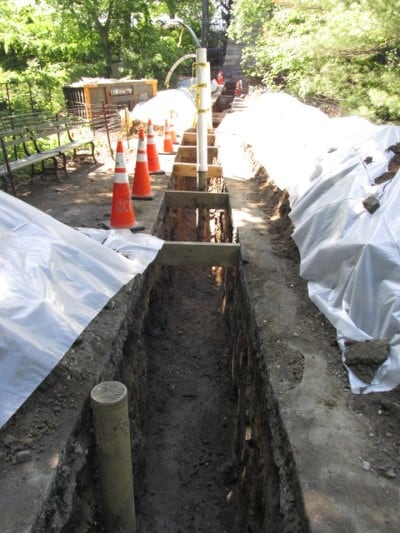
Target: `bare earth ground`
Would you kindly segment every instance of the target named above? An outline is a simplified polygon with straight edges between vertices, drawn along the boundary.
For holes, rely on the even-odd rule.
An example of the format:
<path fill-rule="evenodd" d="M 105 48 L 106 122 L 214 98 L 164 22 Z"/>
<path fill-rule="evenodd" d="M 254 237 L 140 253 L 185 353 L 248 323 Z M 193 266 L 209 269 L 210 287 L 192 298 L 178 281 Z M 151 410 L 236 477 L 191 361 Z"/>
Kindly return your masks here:
<path fill-rule="evenodd" d="M 225 351 L 226 339 L 222 323 L 218 321 L 218 309 L 222 296 L 218 282 L 211 272 L 202 272 L 197 283 L 176 271 L 168 312 L 153 311 L 158 321 L 149 329 L 147 341 L 154 357 L 149 363 L 149 382 L 152 400 L 149 410 L 149 465 L 143 485 L 137 488 L 143 504 L 138 507 L 138 519 L 143 532 L 174 531 L 233 531 L 232 514 L 235 504 L 235 489 L 237 478 L 228 445 L 232 414 L 230 403 L 229 365 Z M 281 384 L 281 391 L 276 391 L 277 395 L 296 386 L 303 378 L 304 367 L 301 354 L 291 350 L 289 341 L 293 336 L 305 338 L 309 348 L 325 346 L 329 377 L 342 392 L 341 396 L 332 397 L 323 389 L 318 400 L 328 416 L 339 404 L 358 417 L 367 438 L 370 452 L 367 457 L 359 455 L 357 450 L 349 449 L 367 477 L 372 473 L 398 485 L 400 476 L 400 388 L 388 393 L 359 396 L 351 394 L 336 343 L 334 330 L 308 298 L 306 284 L 298 275 L 298 253 L 290 237 L 291 229 L 286 195 L 272 184 L 263 170 L 259 168 L 252 181 L 235 183 L 235 192 L 241 194 L 249 212 L 255 207 L 263 213 L 266 229 L 265 244 L 285 267 L 285 288 L 291 296 L 286 303 L 286 316 L 275 317 L 280 333 L 273 334 L 273 324 L 266 320 L 265 328 L 272 327 L 268 340 L 271 356 L 276 362 L 274 379 Z M 71 171 L 70 178 L 58 183 L 50 176 L 19 187 L 18 194 L 20 198 L 71 226 L 99 227 L 110 214 L 113 162 L 102 149 L 97 166 L 84 159 Z M 13 426 L 11 435 L 1 435 L 0 458 L 11 463 L 25 459 L 20 453 L 27 449 L 32 456 L 45 442 L 34 439 L 36 432 L 44 434 L 50 421 L 40 419 L 40 414 L 35 420 L 31 438 L 18 434 L 18 426 Z M 354 350 L 353 367 L 366 378 L 378 364 L 376 351 L 364 346 L 360 351 Z M 275 285 L 269 299 L 257 298 L 256 305 L 265 307 L 265 317 L 272 315 L 275 297 L 281 289 Z M 260 282 L 271 278 L 270 266 L 257 264 L 257 277 Z M 287 331 L 282 327 L 293 313 L 299 317 L 295 330 Z M 158 374 L 163 361 L 168 361 L 167 374 Z M 395 531 L 395 524 L 382 524 L 382 531 Z M 146 206 L 135 204 L 137 219 Z M 191 361 L 190 371 L 183 370 L 185 362 Z M 61 396 L 57 409 L 65 408 Z M 88 526 L 80 531 L 96 531 Z M 165 441 L 171 453 L 165 453 Z M 191 342 L 192 335 L 198 339 L 197 343 Z M 205 355 L 211 363 L 204 365 Z M 211 490 L 214 503 L 209 503 Z M 348 443 L 343 443 L 349 454 Z M 184 328 L 185 316 L 188 320 Z"/>

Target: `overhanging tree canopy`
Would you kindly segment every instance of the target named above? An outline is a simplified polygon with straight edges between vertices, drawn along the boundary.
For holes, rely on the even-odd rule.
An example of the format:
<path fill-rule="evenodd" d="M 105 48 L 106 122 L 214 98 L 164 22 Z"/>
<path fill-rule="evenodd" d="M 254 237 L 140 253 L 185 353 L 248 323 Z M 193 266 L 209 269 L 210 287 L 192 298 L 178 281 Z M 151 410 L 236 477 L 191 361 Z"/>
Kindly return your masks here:
<path fill-rule="evenodd" d="M 0 24 L 3 30 L 0 34 L 0 82 L 25 81 L 34 78 L 48 79 L 54 86 L 61 86 L 84 77 L 119 77 L 126 76 L 136 78 L 148 77 L 163 80 L 171 65 L 184 53 L 193 51 L 193 44 L 190 35 L 180 29 L 166 31 L 156 22 L 160 15 L 182 17 L 200 36 L 202 4 L 201 0 L 55 0 L 10 0 L 0 5 Z M 210 1 L 210 14 L 218 2 Z"/>
<path fill-rule="evenodd" d="M 230 28 L 231 37 L 245 44 L 244 68 L 248 75 L 273 89 L 283 89 L 306 100 L 332 102 L 345 111 L 385 120 L 398 120 L 400 116 L 400 68 L 400 13 L 398 0 L 360 0 L 356 2 L 349 0 L 236 0 L 233 6 L 233 21 Z"/>

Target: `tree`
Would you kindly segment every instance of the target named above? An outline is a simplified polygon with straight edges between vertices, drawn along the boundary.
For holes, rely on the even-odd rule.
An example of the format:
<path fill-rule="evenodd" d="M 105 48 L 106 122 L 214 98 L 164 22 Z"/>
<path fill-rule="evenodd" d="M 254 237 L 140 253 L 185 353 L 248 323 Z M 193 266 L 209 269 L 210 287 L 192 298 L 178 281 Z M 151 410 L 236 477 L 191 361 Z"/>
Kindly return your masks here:
<path fill-rule="evenodd" d="M 48 3 L 53 5 L 59 16 L 59 21 L 63 23 L 59 28 L 60 36 L 64 42 L 74 44 L 76 58 L 80 63 L 86 60 L 89 64 L 94 60 L 98 68 L 103 63 L 104 76 L 110 77 L 113 73 L 113 64 L 120 62 L 122 48 L 127 44 L 136 26 L 149 21 L 149 3 L 141 0 L 48 0 Z"/>
<path fill-rule="evenodd" d="M 174 32 L 163 30 L 156 20 L 159 15 L 166 14 L 182 17 L 196 32 L 200 32 L 201 8 L 201 0 L 190 1 L 96 0 L 32 0 L 27 4 L 11 0 L 5 5 L 1 6 L 0 21 L 6 30 L 0 37 L 0 64 L 4 70 L 15 71 L 24 71 L 33 58 L 40 65 L 54 64 L 73 80 L 82 76 L 93 76 L 132 75 L 136 77 L 160 75 L 165 74 L 180 52 L 194 49 L 190 35 L 180 29 Z"/>
<path fill-rule="evenodd" d="M 12 99 L 12 111 L 22 111 L 57 108 L 62 103 L 62 94 L 59 87 L 65 82 L 64 70 L 58 66 L 57 61 L 59 52 L 63 45 L 57 42 L 53 13 L 43 13 L 40 1 L 15 2 L 12 0 L 0 6 L 0 24 L 3 30 L 0 35 L 0 93 L 1 107 L 7 110 Z M 10 89 L 14 95 L 10 101 Z"/>
<path fill-rule="evenodd" d="M 400 116 L 399 82 L 400 36 L 398 32 L 400 17 L 398 0 L 360 0 L 356 2 L 348 0 L 285 0 L 265 1 L 236 0 L 234 5 L 233 20 L 230 30 L 230 36 L 244 44 L 244 68 L 248 76 L 274 90 L 283 89 L 310 102 L 328 102 L 343 112 L 360 114 L 368 117 L 386 120 L 398 120 Z"/>
<path fill-rule="evenodd" d="M 135 78 L 149 77 L 163 80 L 171 66 L 180 57 L 194 49 L 194 43 L 189 33 L 183 28 L 165 29 L 156 21 L 161 15 L 181 17 L 199 36 L 201 32 L 202 0 L 9 0 L 0 4 L 0 22 L 2 29 L 0 36 L 0 82 L 24 82 L 33 80 L 37 82 L 42 78 L 53 87 L 58 87 L 61 93 L 61 86 L 85 77 L 118 77 L 127 76 Z M 180 69 L 190 75 L 192 65 L 183 65 Z M 209 2 L 210 16 L 219 2 Z"/>

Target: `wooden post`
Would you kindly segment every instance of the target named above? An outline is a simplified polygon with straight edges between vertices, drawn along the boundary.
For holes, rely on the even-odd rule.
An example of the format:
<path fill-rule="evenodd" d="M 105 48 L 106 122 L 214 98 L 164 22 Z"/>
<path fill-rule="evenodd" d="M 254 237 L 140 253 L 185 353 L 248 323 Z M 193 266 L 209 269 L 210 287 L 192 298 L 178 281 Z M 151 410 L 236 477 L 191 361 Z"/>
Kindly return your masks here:
<path fill-rule="evenodd" d="M 136 521 L 130 439 L 127 394 L 127 389 L 122 383 L 115 381 L 101 382 L 91 390 L 91 402 L 93 414 L 96 438 L 96 445 L 100 475 L 101 488 L 104 512 L 104 525 L 107 533 L 123 532 L 136 533 Z"/>

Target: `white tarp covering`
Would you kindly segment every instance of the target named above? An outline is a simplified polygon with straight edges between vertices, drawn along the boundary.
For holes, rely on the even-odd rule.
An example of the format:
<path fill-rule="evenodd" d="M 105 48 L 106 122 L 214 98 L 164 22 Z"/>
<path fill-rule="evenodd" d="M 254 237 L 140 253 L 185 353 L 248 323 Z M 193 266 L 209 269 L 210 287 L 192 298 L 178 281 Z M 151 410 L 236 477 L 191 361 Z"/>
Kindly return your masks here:
<path fill-rule="evenodd" d="M 134 108 L 131 113 L 131 118 L 147 123 L 148 119 L 152 119 L 153 125 L 164 126 L 166 119 L 170 121 L 170 113 L 172 110 L 174 121 L 175 132 L 180 136 L 186 130 L 190 128 L 194 125 L 197 111 L 194 103 L 193 96 L 188 89 L 184 88 L 178 89 L 171 89 L 158 92 L 155 96 L 144 102 L 139 102 Z"/>
<path fill-rule="evenodd" d="M 387 148 L 400 142 L 400 126 L 376 125 L 358 117 L 330 118 L 320 111 L 282 93 L 268 93 L 259 96 L 249 97 L 247 110 L 227 115 L 217 130 L 217 143 L 225 146 L 219 155 L 225 170 L 224 153 L 228 164 L 232 165 L 232 154 L 226 149 L 226 140 L 232 137 L 235 146 L 247 144 L 251 146 L 256 160 L 262 164 L 279 187 L 288 191 L 291 207 L 290 215 L 295 227 L 293 237 L 301 256 L 300 274 L 307 280 L 310 298 L 336 328 L 339 343 L 345 355 L 344 341 L 386 340 L 390 347 L 387 359 L 377 370 L 370 384 L 363 383 L 349 370 L 349 379 L 353 393 L 363 393 L 391 390 L 400 383 L 400 172 L 391 180 L 378 185 L 373 182 L 385 172 L 394 153 Z M 381 206 L 372 214 L 363 207 L 363 200 L 371 195 L 377 196 Z"/>
<path fill-rule="evenodd" d="M 118 290 L 138 274 L 143 272 L 156 255 L 163 242 L 155 237 L 142 234 L 133 234 L 128 230 L 76 230 L 57 221 L 48 215 L 5 193 L 0 193 L 0 428 L 6 422 L 53 369 L 83 330 Z"/>

